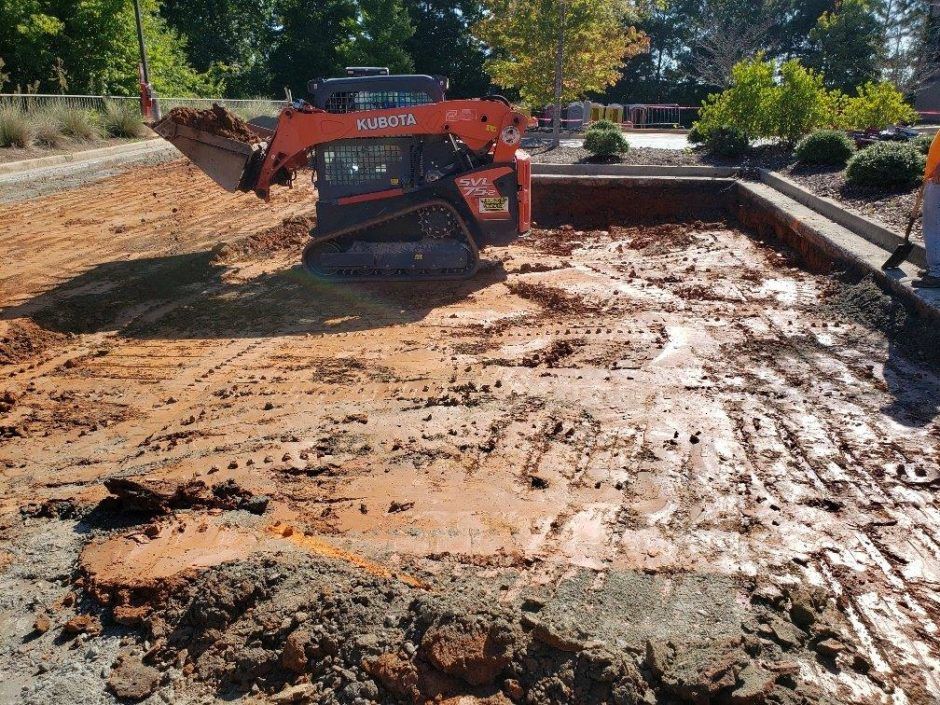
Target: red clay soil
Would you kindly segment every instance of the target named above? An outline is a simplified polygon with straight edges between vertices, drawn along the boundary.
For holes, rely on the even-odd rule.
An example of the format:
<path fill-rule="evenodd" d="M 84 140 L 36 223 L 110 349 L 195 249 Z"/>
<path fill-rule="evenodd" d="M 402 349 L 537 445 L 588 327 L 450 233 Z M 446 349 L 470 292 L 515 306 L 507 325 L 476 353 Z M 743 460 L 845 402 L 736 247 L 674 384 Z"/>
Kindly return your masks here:
<path fill-rule="evenodd" d="M 235 140 L 247 144 L 261 143 L 263 139 L 252 130 L 247 123 L 223 107 L 216 104 L 209 109 L 201 110 L 185 107 L 178 107 L 171 110 L 167 116 L 162 119 L 158 125 L 170 122 L 191 127 L 198 130 L 208 132 L 217 136 Z"/>

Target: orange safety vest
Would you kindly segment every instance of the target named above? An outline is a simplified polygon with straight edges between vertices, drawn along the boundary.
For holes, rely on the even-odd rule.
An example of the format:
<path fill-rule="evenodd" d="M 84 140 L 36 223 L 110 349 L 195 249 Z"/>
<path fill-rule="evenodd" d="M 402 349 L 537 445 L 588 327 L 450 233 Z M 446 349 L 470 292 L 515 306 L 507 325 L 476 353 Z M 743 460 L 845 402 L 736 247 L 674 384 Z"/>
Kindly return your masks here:
<path fill-rule="evenodd" d="M 924 178 L 925 181 L 931 181 L 935 183 L 940 183 L 940 132 L 939 130 L 932 142 L 928 155 Z"/>

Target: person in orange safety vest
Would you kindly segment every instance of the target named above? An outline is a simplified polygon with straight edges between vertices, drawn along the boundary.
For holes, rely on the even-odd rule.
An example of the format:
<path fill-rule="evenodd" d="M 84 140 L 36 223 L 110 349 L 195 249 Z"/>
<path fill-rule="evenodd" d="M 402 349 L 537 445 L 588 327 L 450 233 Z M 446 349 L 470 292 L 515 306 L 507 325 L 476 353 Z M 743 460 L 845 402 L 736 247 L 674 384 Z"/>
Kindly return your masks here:
<path fill-rule="evenodd" d="M 923 218 L 923 232 L 925 244 L 927 266 L 920 279 L 913 282 L 914 286 L 920 288 L 940 288 L 940 130 L 932 141 L 928 156 L 924 179 Z"/>

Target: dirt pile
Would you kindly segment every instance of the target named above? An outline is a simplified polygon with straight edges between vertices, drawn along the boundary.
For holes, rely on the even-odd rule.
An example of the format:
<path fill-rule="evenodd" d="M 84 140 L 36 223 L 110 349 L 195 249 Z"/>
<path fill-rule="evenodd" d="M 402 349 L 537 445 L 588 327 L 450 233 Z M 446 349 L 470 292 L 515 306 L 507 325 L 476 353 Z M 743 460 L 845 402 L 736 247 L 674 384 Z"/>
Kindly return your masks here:
<path fill-rule="evenodd" d="M 66 339 L 64 335 L 46 330 L 37 325 L 29 319 L 18 319 L 10 321 L 0 321 L 0 365 L 8 365 L 20 363 L 40 354 L 49 348 L 61 343 Z"/>
<path fill-rule="evenodd" d="M 297 554 L 256 556 L 220 565 L 179 580 L 161 594 L 155 594 L 139 622 L 152 646 L 142 663 L 119 664 L 111 684 L 140 694 L 152 689 L 164 670 L 180 667 L 187 678 L 225 699 L 258 688 L 278 702 L 330 703 L 389 702 L 423 705 L 430 702 L 499 703 L 610 705 L 728 703 L 817 703 L 814 688 L 799 682 L 799 668 L 793 660 L 813 653 L 832 670 L 856 663 L 859 657 L 844 636 L 844 619 L 831 599 L 819 589 L 740 586 L 730 579 L 700 576 L 673 579 L 637 574 L 610 574 L 607 585 L 598 588 L 594 573 L 584 573 L 563 583 L 554 594 L 529 595 L 502 605 L 495 593 L 513 577 L 504 574 L 488 584 L 469 575 L 423 589 L 397 579 L 368 574 L 337 561 L 303 559 Z M 741 590 L 751 604 L 741 607 Z"/>
<path fill-rule="evenodd" d="M 216 249 L 212 262 L 214 264 L 227 264 L 284 250 L 299 250 L 309 241 L 310 233 L 316 222 L 315 214 L 287 217 L 279 224 L 263 231 L 221 246 Z"/>
<path fill-rule="evenodd" d="M 178 107 L 171 110 L 154 128 L 159 133 L 162 126 L 172 123 L 186 126 L 198 130 L 208 132 L 214 135 L 248 144 L 262 143 L 264 139 L 254 132 L 247 123 L 220 105 L 216 104 L 210 108 L 203 110 L 186 107 Z"/>

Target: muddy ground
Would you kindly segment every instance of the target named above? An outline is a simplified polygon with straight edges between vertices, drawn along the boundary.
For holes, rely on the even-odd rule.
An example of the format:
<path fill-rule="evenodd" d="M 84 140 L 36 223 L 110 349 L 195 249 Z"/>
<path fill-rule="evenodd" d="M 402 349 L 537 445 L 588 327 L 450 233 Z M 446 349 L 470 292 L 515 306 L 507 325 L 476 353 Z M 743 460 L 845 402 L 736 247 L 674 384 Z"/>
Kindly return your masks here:
<path fill-rule="evenodd" d="M 296 268 L 314 199 L 308 181 L 275 193 L 271 203 L 222 192 L 183 161 L 148 167 L 44 198 L 0 206 L 4 258 L 0 302 L 0 703 L 166 703 L 617 703 L 932 703 L 940 687 L 937 623 L 940 546 L 938 409 L 940 388 L 935 358 L 917 342 L 926 333 L 871 285 L 805 271 L 791 254 L 725 223 L 537 231 L 508 248 L 489 250 L 481 272 L 472 282 L 350 286 L 316 283 Z"/>

